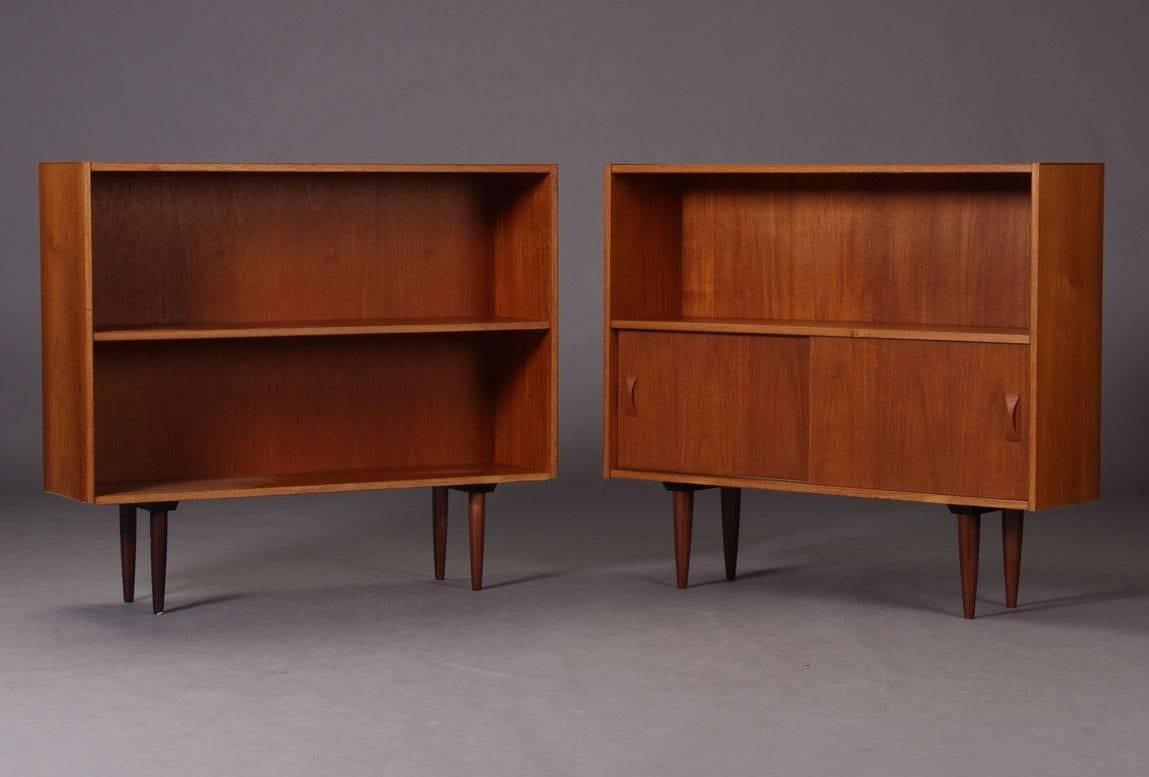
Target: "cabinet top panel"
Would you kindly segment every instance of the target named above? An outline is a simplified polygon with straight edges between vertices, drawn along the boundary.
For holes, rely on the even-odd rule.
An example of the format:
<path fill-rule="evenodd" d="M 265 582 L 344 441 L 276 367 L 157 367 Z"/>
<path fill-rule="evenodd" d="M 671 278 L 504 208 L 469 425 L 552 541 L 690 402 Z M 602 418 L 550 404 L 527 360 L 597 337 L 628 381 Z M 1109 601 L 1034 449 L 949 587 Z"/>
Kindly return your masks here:
<path fill-rule="evenodd" d="M 843 165 L 774 164 L 756 165 L 711 165 L 611 164 L 609 168 L 611 173 L 632 174 L 636 173 L 661 174 L 758 174 L 782 173 L 789 174 L 883 174 L 934 174 L 943 173 L 966 174 L 1030 174 L 1037 163 L 1013 163 L 1009 164 L 877 164 Z"/>
<path fill-rule="evenodd" d="M 293 164 L 271 163 L 153 163 L 131 162 L 90 162 L 92 172 L 213 172 L 320 173 L 446 173 L 465 174 L 488 173 L 533 174 L 544 175 L 553 173 L 558 169 L 556 164 Z"/>

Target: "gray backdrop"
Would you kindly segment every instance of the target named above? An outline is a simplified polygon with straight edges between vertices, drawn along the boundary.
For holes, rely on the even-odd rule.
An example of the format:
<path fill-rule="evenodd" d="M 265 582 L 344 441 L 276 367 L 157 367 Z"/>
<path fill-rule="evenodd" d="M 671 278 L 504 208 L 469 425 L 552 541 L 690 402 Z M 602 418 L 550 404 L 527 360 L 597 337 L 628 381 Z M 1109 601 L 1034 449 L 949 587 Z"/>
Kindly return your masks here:
<path fill-rule="evenodd" d="M 1149 33 L 1144 2 L 628 2 L 225 2 L 6 2 L 0 16 L 0 237 L 0 421 L 0 775 L 461 775 L 756 775 L 882 777 L 901 775 L 1056 777 L 1144 775 L 1149 756 L 1149 532 L 1142 465 L 1146 425 L 1146 236 Z M 173 515 L 166 616 L 152 617 L 144 520 L 134 605 L 121 604 L 115 513 L 40 494 L 37 161 L 82 160 L 498 162 L 551 160 L 560 164 L 561 475 L 558 481 L 502 488 L 490 499 L 484 591 L 469 591 L 462 500 L 453 495 L 446 581 L 432 580 L 427 490 L 225 501 L 184 505 Z M 983 530 L 978 620 L 961 619 L 953 521 L 940 506 L 748 491 L 745 495 L 738 582 L 723 582 L 716 495 L 700 495 L 689 591 L 675 591 L 668 497 L 656 484 L 601 480 L 602 167 L 604 162 L 968 162 L 1102 159 L 1107 165 L 1103 500 L 1027 520 L 1020 608 L 1004 609 L 995 515 Z"/>
<path fill-rule="evenodd" d="M 3 280 L 0 286 L 2 477 L 11 489 L 36 489 L 40 478 L 37 162 L 41 160 L 456 162 L 554 161 L 560 164 L 561 479 L 553 488 L 601 488 L 601 362 L 602 166 L 605 161 L 686 162 L 953 162 L 1096 160 L 1106 161 L 1103 490 L 1108 497 L 1146 489 L 1139 454 L 1146 430 L 1144 333 L 1149 322 L 1145 301 L 1148 128 L 1144 73 L 1149 72 L 1148 13 L 1141 2 L 682 2 L 405 2 L 119 3 L 5 2 L 0 37 Z"/>

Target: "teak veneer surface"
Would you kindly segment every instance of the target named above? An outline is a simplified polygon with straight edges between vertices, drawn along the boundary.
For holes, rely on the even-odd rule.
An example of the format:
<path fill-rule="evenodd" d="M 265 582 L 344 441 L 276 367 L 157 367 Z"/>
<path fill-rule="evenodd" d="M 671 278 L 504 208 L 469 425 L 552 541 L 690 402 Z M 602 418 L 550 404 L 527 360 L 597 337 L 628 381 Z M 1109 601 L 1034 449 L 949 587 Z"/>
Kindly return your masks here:
<path fill-rule="evenodd" d="M 1039 164 L 1034 177 L 1035 205 L 1033 215 L 1034 256 L 1041 257 L 1033 280 L 1030 367 L 1034 382 L 1034 399 L 1030 408 L 1030 422 L 1036 432 L 1031 441 L 1030 499 L 1036 509 L 1096 499 L 1100 491 L 1100 436 L 1103 200 L 1104 167 L 1100 165 Z"/>
<path fill-rule="evenodd" d="M 79 500 L 93 499 L 94 446 L 92 378 L 91 262 L 89 169 L 87 163 L 59 163 L 40 166 L 40 197 L 43 430 L 44 490 Z"/>
<path fill-rule="evenodd" d="M 960 495 L 971 497 L 1022 500 L 1027 496 L 1028 425 L 1024 410 L 1030 400 L 1027 393 L 1028 349 L 1017 345 L 812 338 L 810 346 L 810 481 L 822 485 Z M 1009 395 L 1021 397 L 1016 416 L 1010 416 Z"/>
<path fill-rule="evenodd" d="M 94 501 L 99 504 L 123 504 L 189 500 L 317 493 L 327 493 L 402 488 L 462 486 L 543 480 L 551 478 L 551 473 L 492 463 L 481 465 L 376 468 L 322 471 L 287 474 L 213 478 L 194 480 L 175 480 L 114 483 L 101 484 Z"/>
<path fill-rule="evenodd" d="M 423 319 L 379 320 L 358 319 L 331 321 L 288 321 L 257 323 L 206 323 L 160 326 L 140 326 L 100 329 L 93 333 L 96 342 L 164 340 L 217 339 L 283 337 L 464 332 L 545 330 L 551 328 L 548 320 L 510 319 L 427 318 Z"/>
<path fill-rule="evenodd" d="M 871 324 L 860 322 L 828 321 L 795 322 L 782 320 L 721 319 L 698 317 L 685 317 L 671 320 L 614 320 L 611 325 L 616 330 L 699 332 L 864 338 L 972 342 L 1029 343 L 1030 337 L 1026 329 L 975 327 Z"/>
<path fill-rule="evenodd" d="M 507 176 L 337 173 L 175 172 L 160 173 L 104 172 L 92 176 L 93 314 L 97 329 L 220 322 L 319 321 L 336 319 L 545 317 L 550 287 L 544 235 L 518 235 L 517 224 L 528 220 L 545 227 L 550 217 L 546 180 L 534 175 Z"/>
<path fill-rule="evenodd" d="M 1099 456 L 1102 164 L 1017 164 L 1013 165 L 607 165 L 605 180 L 605 388 L 604 471 L 606 476 L 732 487 L 752 487 L 1030 510 L 1093 499 L 1098 495 Z M 675 422 L 636 437 L 623 412 L 627 389 L 622 352 L 631 335 L 661 333 L 669 338 L 786 337 L 808 343 L 809 381 L 808 471 L 805 481 L 746 475 L 689 461 L 653 461 L 677 448 Z M 699 375 L 689 393 L 704 418 L 746 364 L 730 363 L 711 376 Z M 699 435 L 715 439 L 755 434 L 714 415 L 723 424 Z M 668 345 L 662 362 L 689 364 Z M 683 344 L 684 355 L 702 347 Z"/>
<path fill-rule="evenodd" d="M 614 175 L 612 197 L 612 315 L 627 320 L 706 318 L 787 321 L 844 321 L 888 325 L 1025 329 L 1029 327 L 1030 179 L 1028 173 L 990 176 L 965 173 L 900 174 L 777 174 L 745 175 Z"/>
<path fill-rule="evenodd" d="M 105 343 L 96 348 L 96 487 L 115 482 L 194 480 L 378 468 L 431 467 L 441 463 L 474 465 L 496 461 L 496 428 L 503 423 L 513 426 L 502 435 L 536 435 L 545 440 L 545 417 L 537 410 L 529 426 L 498 415 L 503 385 L 515 390 L 532 368 L 526 361 L 538 345 L 520 347 L 518 364 L 509 364 L 501 354 L 510 335 L 460 334 L 392 337 L 357 337 L 212 341 Z M 543 445 L 534 445 L 533 469 L 545 471 L 548 466 Z M 534 372 L 547 371 L 545 362 L 535 362 Z M 514 336 L 538 340 L 537 332 Z"/>
<path fill-rule="evenodd" d="M 621 332 L 618 339 L 618 466 L 625 468 L 805 480 L 807 469 L 807 433 L 808 341 L 803 338 L 712 335 L 649 332 Z"/>
<path fill-rule="evenodd" d="M 557 459 L 556 168 L 552 165 L 292 165 L 49 163 L 41 166 L 44 325 L 45 487 L 87 502 L 132 502 L 420 485 L 467 485 L 554 477 Z"/>

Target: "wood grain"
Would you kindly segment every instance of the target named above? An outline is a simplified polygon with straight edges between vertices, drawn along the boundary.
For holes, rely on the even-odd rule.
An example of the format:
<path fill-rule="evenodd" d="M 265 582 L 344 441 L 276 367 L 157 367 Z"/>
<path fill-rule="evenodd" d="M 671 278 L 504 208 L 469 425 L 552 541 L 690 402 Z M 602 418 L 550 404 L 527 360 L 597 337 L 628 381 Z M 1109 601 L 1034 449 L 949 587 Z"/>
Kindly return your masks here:
<path fill-rule="evenodd" d="M 814 338 L 810 347 L 810 481 L 817 484 L 858 488 L 969 495 L 978 498 L 1023 500 L 1026 496 L 1028 429 L 1022 426 L 1019 441 L 1010 441 L 1012 426 L 1006 403 L 1007 394 L 1018 394 L 1026 404 L 1028 354 L 1025 346 L 970 343 L 931 343 L 903 341 Z"/>
<path fill-rule="evenodd" d="M 774 320 L 723 319 L 692 317 L 669 320 L 614 320 L 611 325 L 614 330 L 660 331 L 840 337 L 969 342 L 990 342 L 1024 344 L 1030 341 L 1029 331 L 1022 329 L 972 327 L 868 324 L 860 322 L 821 321 L 801 322 Z"/>
<path fill-rule="evenodd" d="M 1097 499 L 1100 492 L 1101 322 L 1104 165 L 1039 164 L 1034 175 L 1032 324 L 1031 370 L 1033 377 L 1033 401 L 1030 408 L 1030 422 L 1035 431 L 1031 440 L 1030 509 L 1041 509 Z"/>
<path fill-rule="evenodd" d="M 944 505 L 956 503 L 975 504 L 986 508 L 1026 509 L 1027 500 L 986 498 L 967 495 L 925 493 L 900 490 L 891 491 L 878 489 L 820 485 L 806 482 L 776 479 L 702 475 L 697 473 L 676 473 L 661 471 L 639 470 L 613 467 L 607 477 L 654 482 L 676 481 L 686 484 L 702 486 L 731 487 L 796 493 L 915 502 Z"/>
<path fill-rule="evenodd" d="M 96 356 L 97 481 L 102 495 L 125 490 L 109 484 L 271 478 L 270 488 L 292 487 L 303 488 L 314 473 L 347 471 L 432 470 L 437 467 L 484 469 L 496 463 L 495 431 L 500 388 L 492 381 L 492 364 L 501 363 L 513 372 L 525 367 L 510 364 L 507 352 L 530 352 L 513 344 L 517 338 L 539 338 L 537 333 L 470 334 L 206 341 L 101 343 Z M 525 435 L 542 434 L 538 427 L 520 426 L 516 432 Z M 546 471 L 545 457 L 535 463 L 534 471 Z M 545 394 L 537 414 L 545 416 Z"/>
<path fill-rule="evenodd" d="M 506 255 L 516 224 L 533 225 L 507 210 L 511 192 L 543 179 L 537 175 L 513 176 L 331 173 L 175 172 L 98 172 L 92 178 L 93 296 L 95 324 L 101 328 L 202 323 L 450 318 L 490 319 L 496 315 L 496 255 Z M 550 287 L 545 283 L 505 298 L 501 316 L 544 319 Z M 521 252 L 509 264 L 519 268 L 519 282 L 535 277 L 546 282 L 546 270 L 520 269 L 547 265 L 553 257 L 542 240 L 532 260 Z M 514 302 L 526 305 L 529 296 L 533 314 L 517 314 Z M 522 283 L 498 281 L 506 287 L 522 287 Z"/>
<path fill-rule="evenodd" d="M 1030 180 L 1028 175 L 988 176 L 960 175 L 783 175 L 689 178 L 682 195 L 682 317 L 852 322 L 1024 329 L 1029 325 Z"/>
<path fill-rule="evenodd" d="M 558 449 L 557 434 L 558 301 L 557 286 L 557 167 L 552 167 L 546 178 L 522 178 L 517 187 L 504 187 L 497 203 L 501 216 L 496 225 L 494 271 L 494 312 L 500 316 L 523 316 L 546 320 L 548 332 L 538 337 L 508 339 L 494 357 L 492 377 L 496 398 L 495 460 L 533 470 L 546 470 L 556 477 Z"/>
<path fill-rule="evenodd" d="M 502 464 L 481 464 L 469 466 L 380 467 L 350 470 L 332 470 L 282 475 L 258 475 L 201 479 L 106 483 L 102 484 L 96 498 L 96 504 L 147 503 L 153 502 L 330 493 L 444 486 L 466 486 L 547 480 L 553 476 L 546 472 L 534 472 Z"/>
<path fill-rule="evenodd" d="M 642 332 L 621 332 L 619 338 L 617 408 L 631 405 L 631 392 L 625 377 L 636 376 L 634 412 L 618 411 L 618 466 L 625 468 L 721 475 L 806 479 L 807 467 L 807 418 L 808 345 L 805 338 L 794 338 Z"/>
<path fill-rule="evenodd" d="M 94 499 L 94 440 L 93 419 L 90 188 L 90 169 L 88 163 L 50 163 L 40 165 L 41 321 L 42 349 L 43 476 L 44 490 L 89 503 Z"/>
<path fill-rule="evenodd" d="M 674 181 L 653 180 L 640 176 L 608 176 L 608 223 L 607 268 L 609 309 L 613 317 L 643 319 L 677 318 L 681 313 L 682 282 L 681 267 L 682 243 L 682 195 Z"/>
<path fill-rule="evenodd" d="M 383 164 L 277 163 L 165 163 L 143 162 L 91 162 L 91 169 L 97 172 L 164 172 L 175 173 L 186 172 L 209 173 L 217 172 L 292 173 L 348 173 L 361 174 L 384 173 L 447 174 L 549 174 L 555 169 L 555 165 L 545 164 Z"/>
<path fill-rule="evenodd" d="M 923 174 L 927 175 L 946 174 L 1028 174 L 1032 171 L 1033 163 L 985 164 L 847 164 L 840 165 L 800 164 L 771 165 L 767 164 L 724 164 L 718 165 L 696 164 L 615 164 L 607 166 L 610 172 L 622 174 L 700 175 L 727 174 L 733 175 L 792 174 L 843 174 L 850 175 L 865 174 L 888 175 Z"/>
<path fill-rule="evenodd" d="M 259 323 L 205 323 L 159 326 L 152 325 L 96 329 L 93 340 L 100 342 L 286 337 L 315 337 L 349 335 L 362 335 L 545 330 L 551 328 L 548 320 L 510 319 L 425 318 L 427 319 L 315 321 L 311 322 L 283 321 Z"/>

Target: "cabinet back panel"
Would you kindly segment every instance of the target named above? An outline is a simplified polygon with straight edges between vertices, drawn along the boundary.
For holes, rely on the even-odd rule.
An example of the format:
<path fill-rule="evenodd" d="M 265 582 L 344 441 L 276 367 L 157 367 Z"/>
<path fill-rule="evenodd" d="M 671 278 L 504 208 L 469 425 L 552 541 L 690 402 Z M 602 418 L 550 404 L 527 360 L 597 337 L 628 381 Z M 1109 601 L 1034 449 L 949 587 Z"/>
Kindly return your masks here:
<path fill-rule="evenodd" d="M 515 237 L 516 228 L 532 229 L 550 217 L 545 196 L 531 195 L 545 175 L 382 174 L 102 172 L 93 174 L 93 307 L 96 327 L 186 323 L 337 320 L 433 317 L 489 317 L 495 314 L 495 256 L 501 249 L 512 272 L 501 293 L 500 315 L 534 315 L 548 307 L 549 235 L 537 243 Z M 539 270 L 529 265 L 537 255 Z"/>
<path fill-rule="evenodd" d="M 95 361 L 96 482 L 106 483 L 302 473 L 336 470 L 486 464 L 494 461 L 494 422 L 499 380 L 494 355 L 509 340 L 541 338 L 537 332 L 524 334 L 426 335 L 98 344 Z"/>
<path fill-rule="evenodd" d="M 1028 174 L 978 175 L 798 175 L 775 174 L 737 177 L 691 176 L 682 185 L 681 316 L 1022 328 L 1029 327 L 1030 221 L 1030 178 Z"/>

